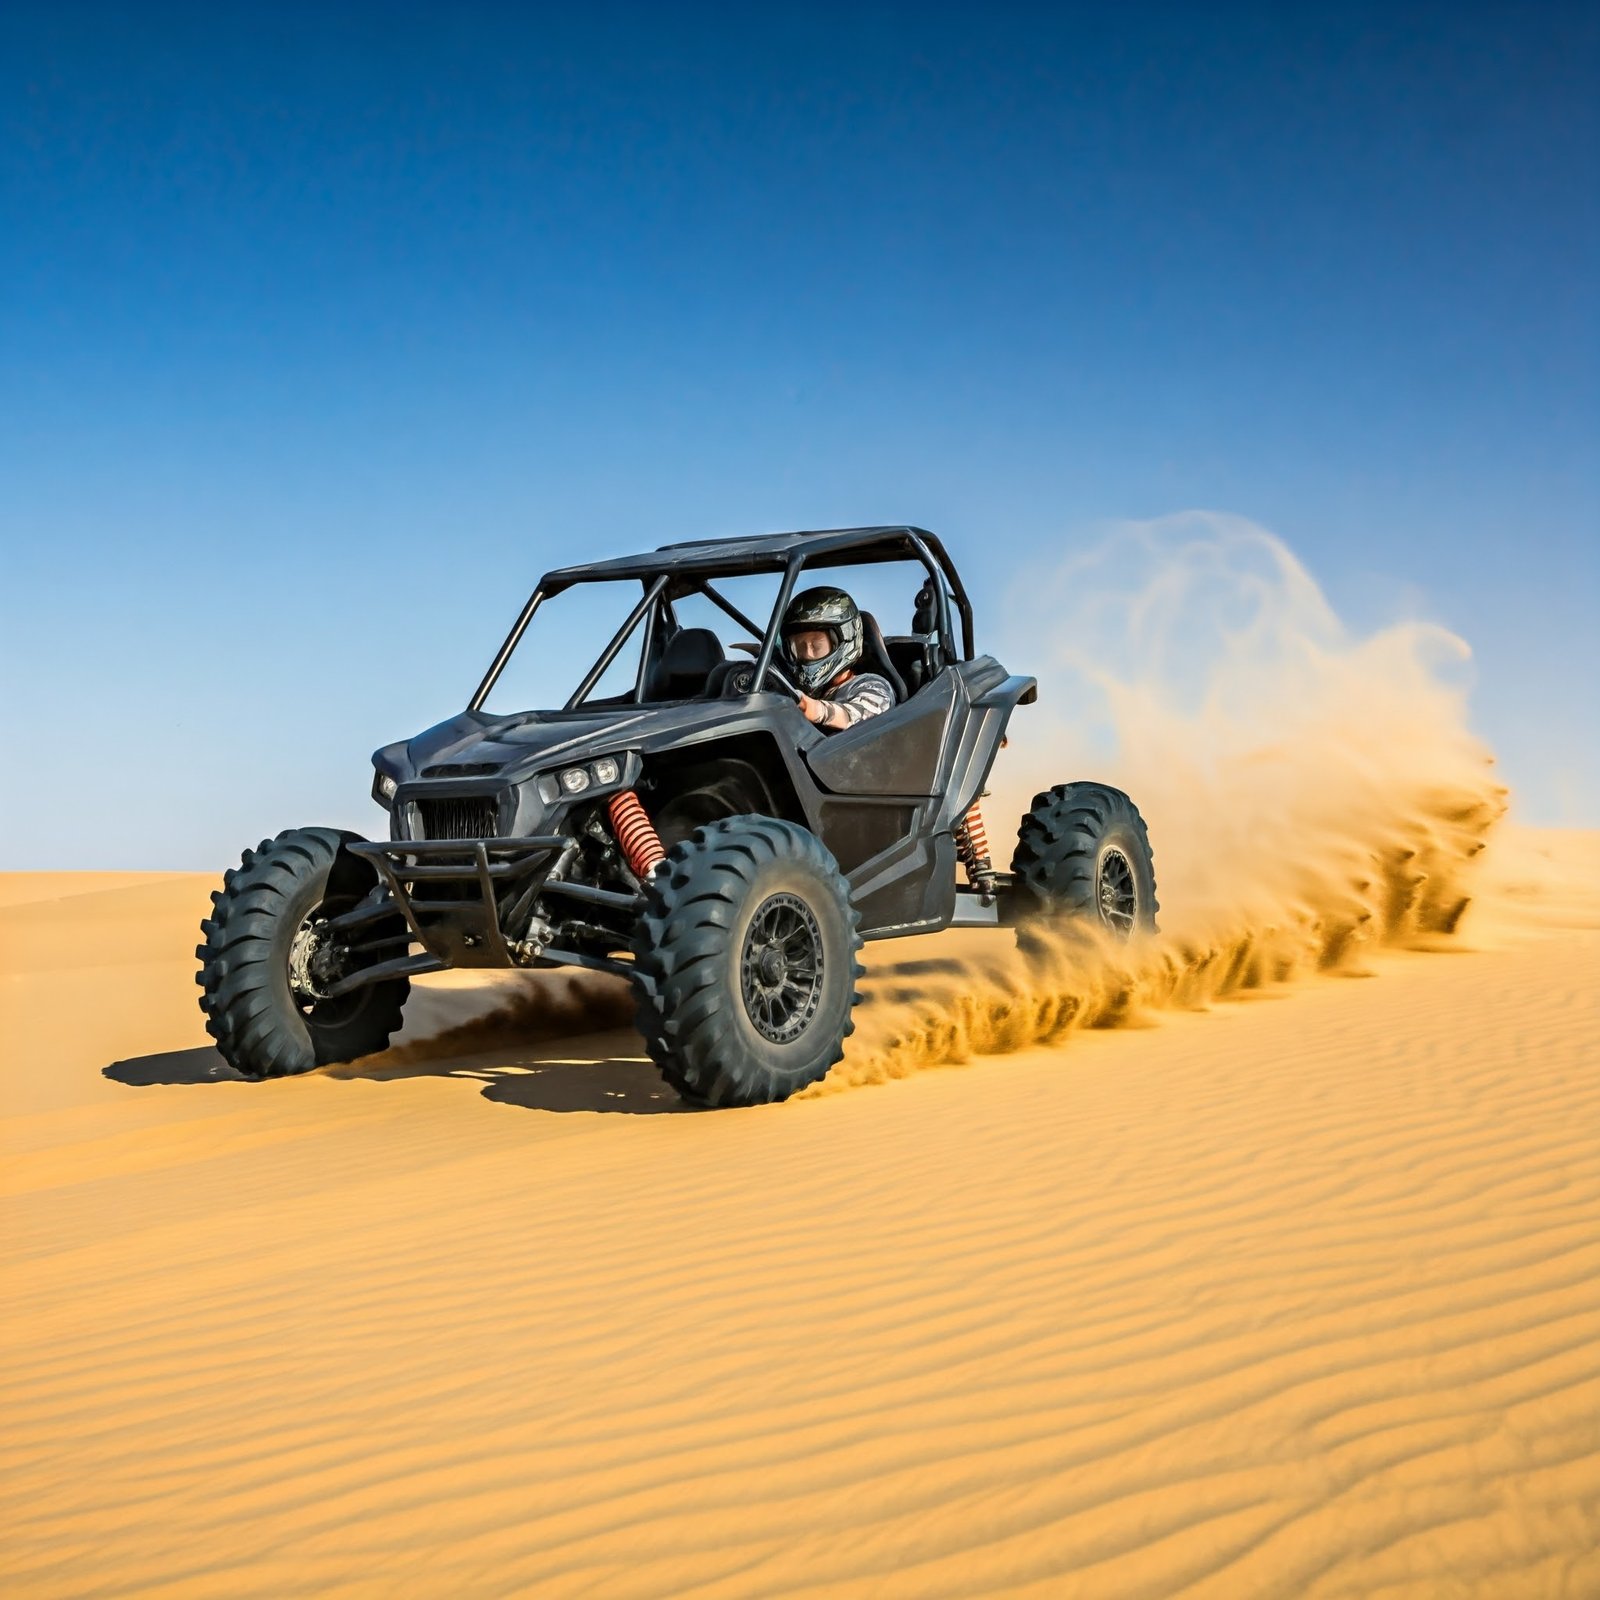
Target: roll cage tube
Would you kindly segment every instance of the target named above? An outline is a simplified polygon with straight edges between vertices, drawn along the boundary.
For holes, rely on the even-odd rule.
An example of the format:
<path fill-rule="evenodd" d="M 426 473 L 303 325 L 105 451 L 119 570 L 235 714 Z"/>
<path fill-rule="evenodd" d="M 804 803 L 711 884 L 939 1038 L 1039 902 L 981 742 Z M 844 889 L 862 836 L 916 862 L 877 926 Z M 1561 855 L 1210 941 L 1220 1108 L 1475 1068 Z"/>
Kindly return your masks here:
<path fill-rule="evenodd" d="M 569 712 L 579 705 L 611 665 L 642 620 L 648 618 L 646 636 L 634 688 L 635 703 L 642 700 L 650 647 L 654 637 L 656 604 L 669 583 L 669 574 L 663 573 L 650 584 L 562 708 Z M 467 709 L 472 712 L 480 711 L 543 601 L 573 585 L 564 583 L 557 589 L 537 588 L 527 602 L 468 704 Z"/>
<path fill-rule="evenodd" d="M 922 552 L 924 559 L 937 568 L 935 590 L 944 587 L 936 580 L 940 574 L 948 585 L 949 596 L 940 595 L 941 615 L 948 621 L 948 598 L 953 597 L 962 622 L 963 644 L 962 659 L 971 660 L 976 654 L 973 610 L 964 586 L 939 538 L 927 531 L 907 528 L 905 532 L 912 543 Z"/>
<path fill-rule="evenodd" d="M 633 700 L 636 705 L 644 703 L 646 689 L 653 661 L 653 653 L 657 630 L 662 614 L 662 607 L 669 602 L 659 600 L 649 606 L 645 616 L 644 629 L 634 687 Z"/>
<path fill-rule="evenodd" d="M 478 712 L 497 681 L 510 657 L 520 642 L 545 596 L 545 592 L 542 587 L 535 589 L 520 613 L 511 631 L 497 653 L 467 706 L 468 712 Z"/>
<path fill-rule="evenodd" d="M 949 591 L 943 579 L 943 574 L 926 545 L 917 535 L 912 534 L 911 538 L 929 574 L 936 598 L 936 622 L 942 647 L 952 658 L 955 652 L 949 609 Z M 964 631 L 964 659 L 970 659 L 974 653 L 973 638 L 970 616 L 970 604 L 963 611 Z"/>
<path fill-rule="evenodd" d="M 753 639 L 759 641 L 764 637 L 764 630 L 736 606 L 713 587 L 709 580 L 698 580 L 689 592 L 702 594 L 750 634 Z"/>
<path fill-rule="evenodd" d="M 766 675 L 771 666 L 777 640 L 781 630 L 781 622 L 790 602 L 800 572 L 804 566 L 804 555 L 792 558 L 786 566 L 774 607 L 759 653 L 752 682 L 752 692 L 760 692 L 765 686 Z"/>
<path fill-rule="evenodd" d="M 575 709 L 591 691 L 648 612 L 652 610 L 669 582 L 669 574 L 662 573 L 643 594 L 563 708 L 568 711 Z"/>

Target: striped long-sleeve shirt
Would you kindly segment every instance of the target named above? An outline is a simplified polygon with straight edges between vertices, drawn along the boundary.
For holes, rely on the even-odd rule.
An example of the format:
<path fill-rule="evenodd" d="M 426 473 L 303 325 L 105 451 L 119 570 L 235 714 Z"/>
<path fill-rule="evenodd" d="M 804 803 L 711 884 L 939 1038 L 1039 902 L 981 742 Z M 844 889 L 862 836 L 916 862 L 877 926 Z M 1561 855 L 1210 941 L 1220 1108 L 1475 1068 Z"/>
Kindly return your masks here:
<path fill-rule="evenodd" d="M 891 709 L 895 703 L 894 692 L 888 680 L 881 675 L 869 672 L 851 676 L 823 697 L 840 708 L 852 726 L 867 718 Z"/>

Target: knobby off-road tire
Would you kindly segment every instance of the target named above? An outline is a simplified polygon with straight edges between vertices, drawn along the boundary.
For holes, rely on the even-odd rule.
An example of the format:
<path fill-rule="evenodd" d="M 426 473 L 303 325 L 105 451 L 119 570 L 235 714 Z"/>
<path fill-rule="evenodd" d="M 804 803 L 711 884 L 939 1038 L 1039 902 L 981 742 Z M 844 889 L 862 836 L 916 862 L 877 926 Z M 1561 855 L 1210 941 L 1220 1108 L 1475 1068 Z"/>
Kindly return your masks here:
<path fill-rule="evenodd" d="M 1114 937 L 1131 938 L 1135 933 L 1154 931 L 1158 907 L 1152 851 L 1144 821 L 1130 798 L 1119 790 L 1091 782 L 1061 784 L 1037 796 L 1021 823 L 1012 865 L 1015 918 L 1025 947 L 1030 928 L 1067 919 L 1092 918 Z"/>
<path fill-rule="evenodd" d="M 287 831 L 243 854 L 240 866 L 225 873 L 223 890 L 212 893 L 213 913 L 200 924 L 205 941 L 196 948 L 206 1026 L 225 1059 L 244 1076 L 256 1079 L 298 1074 L 324 1064 L 355 1059 L 383 1049 L 400 1025 L 410 982 L 405 978 L 385 980 L 334 999 L 318 999 L 291 986 L 291 963 L 309 947 L 317 921 L 352 908 L 374 884 L 372 870 L 341 847 L 360 836 L 328 828 L 314 827 Z"/>
<path fill-rule="evenodd" d="M 800 826 L 767 817 L 746 815 L 709 822 L 673 847 L 644 887 L 645 908 L 632 942 L 639 1031 L 665 1080 L 687 1101 L 718 1108 L 781 1101 L 824 1075 L 841 1057 L 858 995 L 859 918 L 837 864 L 819 840 Z"/>

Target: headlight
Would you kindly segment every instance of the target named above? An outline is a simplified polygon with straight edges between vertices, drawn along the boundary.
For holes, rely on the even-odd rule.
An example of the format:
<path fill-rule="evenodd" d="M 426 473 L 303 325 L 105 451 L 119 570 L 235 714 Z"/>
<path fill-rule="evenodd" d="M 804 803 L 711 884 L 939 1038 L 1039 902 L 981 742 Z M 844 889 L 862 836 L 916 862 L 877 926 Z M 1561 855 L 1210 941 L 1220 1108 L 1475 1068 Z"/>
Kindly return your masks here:
<path fill-rule="evenodd" d="M 373 798 L 381 805 L 387 807 L 391 805 L 396 794 L 398 785 L 396 779 L 385 773 L 379 772 L 376 776 L 373 788 Z"/>
<path fill-rule="evenodd" d="M 631 753 L 596 758 L 586 763 L 542 774 L 537 779 L 538 790 L 546 806 L 562 800 L 574 798 L 588 791 L 613 788 L 625 779 L 635 758 Z"/>

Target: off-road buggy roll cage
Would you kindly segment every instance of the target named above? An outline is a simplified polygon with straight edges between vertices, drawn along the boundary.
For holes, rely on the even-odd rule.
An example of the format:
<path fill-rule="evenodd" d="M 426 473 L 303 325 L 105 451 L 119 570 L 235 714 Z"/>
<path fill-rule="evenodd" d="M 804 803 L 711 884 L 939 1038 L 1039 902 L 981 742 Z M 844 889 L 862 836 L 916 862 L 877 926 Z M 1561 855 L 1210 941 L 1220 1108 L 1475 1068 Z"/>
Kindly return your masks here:
<path fill-rule="evenodd" d="M 532 593 L 467 706 L 476 713 L 483 706 L 543 601 L 577 584 L 636 579 L 646 586 L 643 594 L 564 705 L 568 712 L 579 708 L 642 624 L 646 630 L 632 701 L 644 704 L 647 674 L 662 602 L 698 592 L 761 643 L 752 693 L 765 687 L 780 631 L 779 626 L 803 570 L 826 557 L 847 557 L 845 564 L 856 566 L 906 560 L 917 560 L 928 573 L 939 643 L 949 660 L 970 659 L 974 652 L 973 610 L 965 589 L 939 538 L 912 526 L 876 526 L 811 533 L 790 533 L 746 539 L 691 541 L 668 545 L 647 554 L 558 569 L 545 575 Z M 761 627 L 712 586 L 712 578 L 781 572 L 782 581 L 767 626 Z M 961 650 L 957 656 L 950 612 L 952 600 L 961 621 Z"/>

